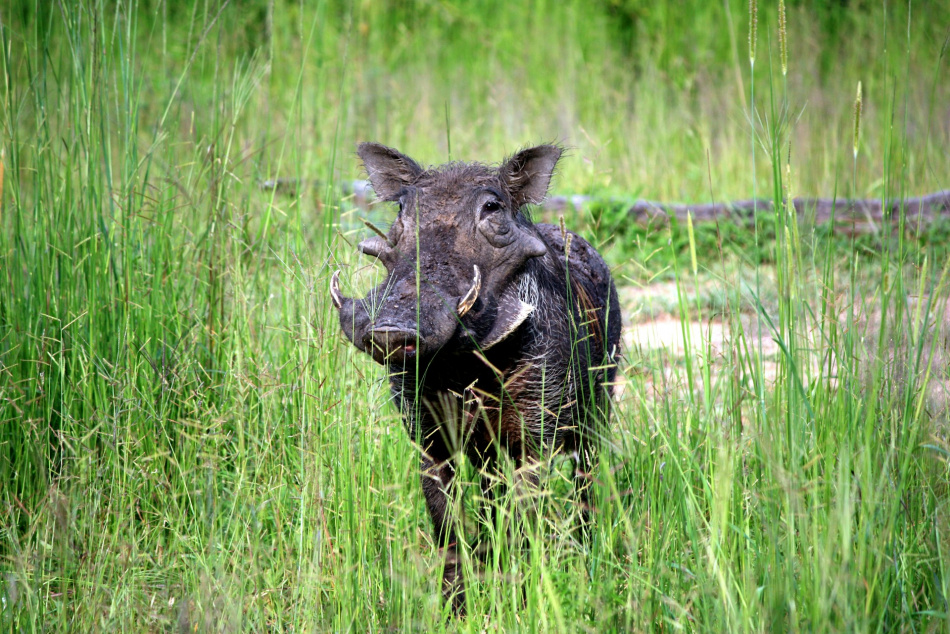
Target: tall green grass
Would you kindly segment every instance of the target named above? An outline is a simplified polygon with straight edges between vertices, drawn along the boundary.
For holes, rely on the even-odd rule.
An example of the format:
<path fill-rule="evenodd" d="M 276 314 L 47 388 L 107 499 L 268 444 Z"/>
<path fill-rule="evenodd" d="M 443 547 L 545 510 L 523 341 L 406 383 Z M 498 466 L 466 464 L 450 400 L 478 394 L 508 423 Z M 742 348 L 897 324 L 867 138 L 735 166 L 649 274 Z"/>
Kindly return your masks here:
<path fill-rule="evenodd" d="M 1 10 L 3 175 L 0 226 L 0 624 L 18 631 L 709 630 L 937 630 L 947 627 L 948 574 L 947 250 L 892 230 L 851 245 L 781 212 L 762 220 L 761 246 L 735 253 L 736 229 L 627 228 L 620 218 L 585 212 L 567 219 L 604 249 L 626 291 L 660 278 L 676 282 L 669 309 L 684 320 L 730 325 L 724 344 L 684 328 L 685 355 L 630 344 L 608 446 L 596 474 L 597 513 L 590 544 L 575 539 L 566 464 L 553 458 L 534 517 L 516 517 L 503 497 L 494 520 L 479 514 L 472 471 L 458 503 L 470 509 L 468 532 L 495 548 L 464 550 L 470 617 L 449 619 L 439 596 L 439 563 L 418 485 L 417 460 L 378 368 L 341 337 L 326 287 L 330 268 L 341 264 L 356 287 L 379 274 L 354 255 L 361 214 L 334 183 L 359 176 L 352 149 L 356 140 L 383 141 L 435 164 L 451 157 L 493 160 L 525 144 L 556 138 L 572 147 L 556 189 L 699 201 L 749 196 L 752 183 L 780 204 L 786 193 L 881 196 L 937 190 L 950 172 L 946 38 L 939 8 L 918 4 L 844 7 L 805 3 L 789 6 L 789 74 L 780 78 L 775 6 L 760 6 L 757 62 L 751 78 L 743 57 L 748 21 L 745 3 L 493 3 L 476 12 L 451 3 L 211 2 L 23 3 Z M 316 182 L 292 199 L 258 188 L 259 180 L 280 176 Z M 860 79 L 865 105 L 858 156 L 852 156 L 852 99 Z"/>

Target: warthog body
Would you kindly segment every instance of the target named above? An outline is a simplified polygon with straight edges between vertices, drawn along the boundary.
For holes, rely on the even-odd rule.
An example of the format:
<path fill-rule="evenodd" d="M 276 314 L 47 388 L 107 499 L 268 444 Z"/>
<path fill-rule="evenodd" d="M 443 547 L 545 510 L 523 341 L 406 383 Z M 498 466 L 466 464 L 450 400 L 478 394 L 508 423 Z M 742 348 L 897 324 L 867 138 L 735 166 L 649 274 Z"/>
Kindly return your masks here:
<path fill-rule="evenodd" d="M 491 474 L 504 454 L 513 459 L 519 484 L 530 485 L 538 478 L 535 466 L 545 451 L 561 450 L 577 459 L 582 505 L 587 508 L 587 480 L 598 438 L 605 433 L 621 327 L 620 307 L 609 269 L 594 248 L 581 237 L 551 225 L 531 223 L 524 206 L 541 203 L 562 150 L 545 145 L 520 152 L 499 167 L 457 162 L 425 170 L 411 159 L 383 145 L 364 143 L 358 149 L 378 198 L 398 203 L 399 212 L 385 239 L 377 235 L 359 244 L 362 252 L 379 259 L 389 272 L 386 280 L 360 301 L 341 296 L 336 273 L 330 287 L 344 333 L 357 347 L 388 368 L 392 390 L 411 436 L 421 447 L 422 487 L 434 526 L 436 544 L 445 552 L 443 591 L 463 610 L 463 590 L 457 553 L 456 522 L 452 515 L 453 458 L 462 451 L 475 466 Z"/>

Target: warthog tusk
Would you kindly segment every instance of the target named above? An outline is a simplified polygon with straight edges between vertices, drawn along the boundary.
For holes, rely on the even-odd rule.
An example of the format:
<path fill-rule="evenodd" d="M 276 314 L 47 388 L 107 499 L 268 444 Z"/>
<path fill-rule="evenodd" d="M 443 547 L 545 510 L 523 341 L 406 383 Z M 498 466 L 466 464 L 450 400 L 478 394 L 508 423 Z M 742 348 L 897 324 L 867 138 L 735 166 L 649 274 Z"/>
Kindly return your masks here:
<path fill-rule="evenodd" d="M 342 308 L 342 300 L 339 288 L 339 280 L 340 270 L 336 270 L 331 278 L 329 288 L 332 302 L 337 309 Z"/>
<path fill-rule="evenodd" d="M 457 310 L 459 318 L 463 317 L 472 307 L 477 299 L 480 290 L 481 278 L 479 269 L 477 265 L 474 265 L 474 277 L 472 286 L 463 298 L 459 302 Z"/>

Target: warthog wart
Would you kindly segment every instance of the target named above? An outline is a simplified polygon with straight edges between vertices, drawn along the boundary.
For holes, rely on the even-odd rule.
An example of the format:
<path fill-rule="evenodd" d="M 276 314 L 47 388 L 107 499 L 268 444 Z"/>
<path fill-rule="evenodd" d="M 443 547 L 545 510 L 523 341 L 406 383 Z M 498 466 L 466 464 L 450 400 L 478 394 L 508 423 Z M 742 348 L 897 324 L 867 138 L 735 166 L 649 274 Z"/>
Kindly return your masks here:
<path fill-rule="evenodd" d="M 330 292 L 346 337 L 388 369 L 391 388 L 410 435 L 420 445 L 422 485 L 437 544 L 444 555 L 443 590 L 460 613 L 465 605 L 452 500 L 456 458 L 461 452 L 478 468 L 490 474 L 505 456 L 513 460 L 518 486 L 536 486 L 537 464 L 546 452 L 561 451 L 575 459 L 581 509 L 588 509 L 590 472 L 599 439 L 606 431 L 621 331 L 621 316 L 616 290 L 606 263 L 586 240 L 560 227 L 531 223 L 526 206 L 542 203 L 562 150 L 545 144 L 519 152 L 499 166 L 457 162 L 427 169 L 392 148 L 365 142 L 357 148 L 377 197 L 398 204 L 398 213 L 386 236 L 376 235 L 358 244 L 360 251 L 381 261 L 389 275 L 362 300 L 344 297 L 339 290 L 339 270 L 331 277 Z"/>

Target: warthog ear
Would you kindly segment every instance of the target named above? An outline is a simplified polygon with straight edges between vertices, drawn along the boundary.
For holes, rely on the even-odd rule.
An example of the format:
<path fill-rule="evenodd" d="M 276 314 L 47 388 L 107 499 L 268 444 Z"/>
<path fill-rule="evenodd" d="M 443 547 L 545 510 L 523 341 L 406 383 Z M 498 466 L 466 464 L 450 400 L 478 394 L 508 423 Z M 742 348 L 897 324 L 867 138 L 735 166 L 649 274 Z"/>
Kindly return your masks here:
<path fill-rule="evenodd" d="M 517 208 L 527 204 L 540 204 L 544 199 L 556 165 L 562 153 L 561 148 L 550 145 L 542 145 L 521 151 L 504 163 L 500 169 L 500 173 L 510 192 Z"/>
<path fill-rule="evenodd" d="M 376 195 L 383 200 L 393 200 L 403 188 L 414 181 L 416 177 L 424 171 L 415 161 L 392 148 L 376 143 L 360 143 L 357 152 L 363 162 Z"/>

